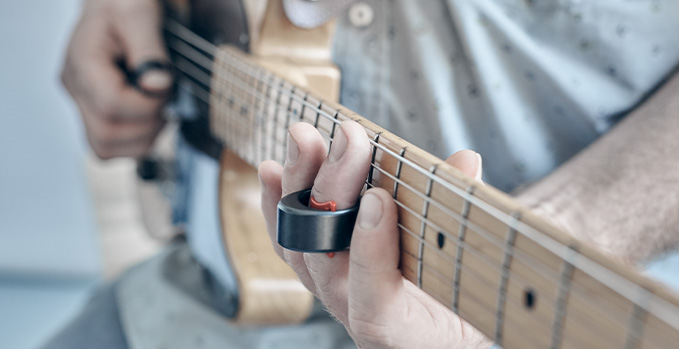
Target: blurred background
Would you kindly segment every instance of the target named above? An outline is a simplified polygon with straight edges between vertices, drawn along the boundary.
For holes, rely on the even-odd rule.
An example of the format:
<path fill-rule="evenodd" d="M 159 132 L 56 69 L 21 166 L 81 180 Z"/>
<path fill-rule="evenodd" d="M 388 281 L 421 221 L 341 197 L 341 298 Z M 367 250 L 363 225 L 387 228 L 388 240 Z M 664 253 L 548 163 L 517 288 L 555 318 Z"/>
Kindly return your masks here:
<path fill-rule="evenodd" d="M 128 266 L 153 253 L 159 244 L 148 237 L 141 222 L 135 190 L 134 163 L 127 159 L 101 162 L 90 154 L 75 106 L 61 86 L 59 77 L 62 58 L 72 29 L 79 15 L 81 0 L 25 0 L 0 2 L 0 154 L 0 348 L 35 348 L 46 340 L 80 310 L 95 287 L 116 276 Z"/>

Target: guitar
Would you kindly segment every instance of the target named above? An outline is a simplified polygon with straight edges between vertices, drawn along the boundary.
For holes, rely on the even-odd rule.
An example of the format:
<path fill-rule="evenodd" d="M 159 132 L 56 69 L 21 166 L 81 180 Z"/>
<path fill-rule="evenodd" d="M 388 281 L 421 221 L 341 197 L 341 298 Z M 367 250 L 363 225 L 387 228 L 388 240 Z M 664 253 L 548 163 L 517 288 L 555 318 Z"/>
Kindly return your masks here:
<path fill-rule="evenodd" d="M 401 244 L 401 269 L 405 277 L 502 346 L 528 348 L 633 347 L 670 347 L 679 343 L 679 299 L 664 287 L 604 256 L 536 216 L 499 190 L 476 183 L 439 159 L 418 148 L 336 103 L 339 74 L 330 62 L 327 44 L 332 36 L 332 21 L 314 32 L 296 28 L 285 18 L 280 0 L 264 2 L 212 2 L 205 0 L 190 3 L 172 2 L 173 19 L 167 19 L 167 41 L 175 65 L 183 80 L 179 87 L 198 101 L 206 116 L 190 122 L 185 135 L 194 146 L 212 154 L 221 164 L 220 197 L 224 242 L 239 282 L 239 309 L 233 320 L 243 324 L 265 324 L 304 320 L 311 306 L 311 298 L 295 281 L 295 275 L 273 252 L 255 199 L 259 194 L 254 166 L 269 158 L 282 163 L 285 157 L 287 127 L 298 121 L 313 124 L 330 145 L 339 122 L 353 120 L 363 125 L 372 143 L 372 167 L 365 186 L 389 189 L 398 207 Z M 221 11 L 204 11 L 217 3 L 248 15 L 248 23 L 240 22 L 240 35 L 216 35 L 221 28 L 202 21 L 184 26 L 188 18 L 217 17 Z M 305 43 L 306 48 L 290 50 L 293 56 L 284 58 L 285 46 L 296 41 Z M 223 19 L 217 22 L 238 26 L 236 22 Z"/>

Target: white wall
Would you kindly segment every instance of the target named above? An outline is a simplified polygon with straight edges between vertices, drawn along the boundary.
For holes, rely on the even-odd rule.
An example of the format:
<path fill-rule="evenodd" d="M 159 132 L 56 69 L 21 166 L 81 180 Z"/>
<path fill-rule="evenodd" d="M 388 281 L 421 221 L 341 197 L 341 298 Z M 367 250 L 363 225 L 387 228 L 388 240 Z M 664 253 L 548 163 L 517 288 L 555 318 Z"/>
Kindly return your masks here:
<path fill-rule="evenodd" d="M 0 272 L 43 274 L 93 275 L 99 272 L 99 260 L 92 211 L 84 173 L 85 145 L 76 111 L 58 81 L 63 52 L 80 7 L 80 0 L 23 0 L 0 2 Z"/>
<path fill-rule="evenodd" d="M 2 0 L 0 4 L 0 348 L 34 348 L 46 340 L 77 312 L 87 298 L 99 276 L 100 265 L 97 238 L 85 173 L 86 148 L 76 110 L 60 86 L 58 77 L 61 58 L 72 26 L 78 14 L 81 0 L 28 0 L 14 1 Z"/>

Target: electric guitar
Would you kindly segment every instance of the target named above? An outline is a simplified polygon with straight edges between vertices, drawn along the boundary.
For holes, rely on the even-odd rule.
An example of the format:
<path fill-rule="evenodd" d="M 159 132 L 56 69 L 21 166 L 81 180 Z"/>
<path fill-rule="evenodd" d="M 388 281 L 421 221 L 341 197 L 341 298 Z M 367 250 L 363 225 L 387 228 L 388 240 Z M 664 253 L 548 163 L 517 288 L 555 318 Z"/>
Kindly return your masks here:
<path fill-rule="evenodd" d="M 179 88 L 197 102 L 204 116 L 185 122 L 181 129 L 188 142 L 221 162 L 220 199 L 224 246 L 237 275 L 240 305 L 232 320 L 242 324 L 267 324 L 303 321 L 310 311 L 312 299 L 296 280 L 296 275 L 273 252 L 259 208 L 259 191 L 255 168 L 263 160 L 272 159 L 282 163 L 285 157 L 287 127 L 298 121 L 314 125 L 330 145 L 339 122 L 352 119 L 363 125 L 372 143 L 372 167 L 365 186 L 380 187 L 392 192 L 400 214 L 401 268 L 404 276 L 502 346 L 514 348 L 575 348 L 590 347 L 665 348 L 679 345 L 679 298 L 661 285 L 609 259 L 531 213 L 502 192 L 474 181 L 440 160 L 336 103 L 339 89 L 339 72 L 330 59 L 329 45 L 335 25 L 332 21 L 312 31 L 295 28 L 286 18 L 280 1 L 201 1 L 168 1 L 169 13 L 166 25 L 167 44 L 181 78 Z"/>

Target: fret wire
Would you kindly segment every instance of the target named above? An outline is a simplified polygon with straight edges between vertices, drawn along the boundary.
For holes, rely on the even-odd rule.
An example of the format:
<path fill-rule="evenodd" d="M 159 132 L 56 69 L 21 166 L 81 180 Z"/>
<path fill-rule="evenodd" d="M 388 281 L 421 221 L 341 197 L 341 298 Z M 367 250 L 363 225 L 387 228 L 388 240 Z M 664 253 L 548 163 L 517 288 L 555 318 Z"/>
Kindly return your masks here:
<path fill-rule="evenodd" d="M 244 96 L 242 97 L 246 102 L 245 106 L 241 105 L 240 109 L 238 126 L 235 133 L 236 144 L 243 144 L 246 146 L 238 147 L 242 150 L 238 153 L 242 153 L 241 158 L 243 159 L 247 159 L 247 149 L 250 145 L 250 141 L 248 139 L 243 137 L 247 134 L 246 125 L 248 116 L 251 112 L 251 110 L 255 106 L 250 102 L 252 96 L 241 89 L 238 92 Z M 244 80 L 248 80 L 248 74 L 241 73 Z M 249 80 L 248 85 L 252 83 Z M 253 69 L 251 66 L 249 70 Z"/>
<path fill-rule="evenodd" d="M 475 187 L 471 186 L 466 190 L 466 194 L 463 205 L 462 214 L 458 231 L 458 241 L 456 255 L 455 268 L 453 284 L 453 297 L 452 301 L 454 310 L 457 314 L 459 310 L 459 303 L 460 283 L 462 260 L 462 255 L 464 251 L 466 232 L 468 226 L 467 221 L 470 210 L 470 201 L 469 199 L 473 194 Z"/>
<path fill-rule="evenodd" d="M 266 103 L 263 99 L 259 99 L 258 103 L 259 107 L 259 111 L 256 117 L 256 125 L 258 138 L 254 145 L 259 145 L 256 150 L 257 152 L 257 163 L 260 163 L 264 161 L 264 151 L 263 147 L 264 139 L 264 135 L 262 131 L 264 123 L 264 115 Z M 264 69 L 259 69 L 259 75 L 262 79 L 258 79 L 258 86 L 256 90 L 260 93 L 265 87 L 262 81 L 264 80 L 267 73 Z"/>
<path fill-rule="evenodd" d="M 578 254 L 573 260 L 574 266 L 591 276 L 598 279 L 609 288 L 615 291 L 632 302 L 634 302 L 633 293 L 639 286 L 586 257 Z M 516 228 L 523 235 L 532 240 L 559 257 L 563 259 L 567 250 L 559 243 L 550 237 L 523 223 L 519 223 Z M 656 297 L 643 308 L 653 314 L 674 328 L 679 330 L 679 324 L 674 324 L 675 313 L 677 306 L 672 304 L 661 298 Z M 472 203 L 500 221 L 507 224 L 507 214 L 479 200 L 473 198 Z M 437 178 L 436 181 L 448 189 L 454 192 L 458 191 L 459 189 L 444 181 Z M 414 167 L 415 170 L 420 171 L 420 168 Z M 650 291 L 644 290 L 651 295 Z"/>
<path fill-rule="evenodd" d="M 229 100 L 230 114 L 233 117 L 225 117 L 225 122 L 223 123 L 224 129 L 223 135 L 229 135 L 225 140 L 233 142 L 234 140 L 232 136 L 234 132 L 233 124 L 237 122 L 237 118 L 233 116 L 237 107 L 237 103 L 233 100 L 240 97 L 237 94 L 237 89 L 239 86 L 234 81 L 239 78 L 238 74 L 240 70 L 235 68 L 234 64 L 228 64 L 225 70 L 227 74 L 226 79 L 222 78 L 225 81 L 220 85 L 223 86 L 229 95 Z M 227 62 L 231 58 L 226 55 Z"/>
<path fill-rule="evenodd" d="M 643 330 L 645 323 L 643 319 L 647 314 L 642 308 L 639 304 L 645 304 L 648 300 L 648 293 L 644 293 L 640 292 L 638 297 L 639 297 L 633 308 L 633 310 L 630 316 L 628 324 L 627 337 L 625 345 L 626 349 L 638 348 L 643 336 Z"/>
<path fill-rule="evenodd" d="M 273 103 L 269 98 L 268 100 L 270 94 L 272 90 L 272 84 L 275 79 L 275 74 L 270 74 L 269 79 L 270 83 L 267 86 L 267 90 L 266 94 L 267 98 L 265 104 L 265 110 L 264 115 L 267 115 Z M 265 118 L 264 136 L 267 141 L 265 144 L 269 143 L 273 148 L 273 143 L 272 145 L 268 136 L 267 138 L 267 130 L 271 122 L 271 118 Z M 264 150 L 264 159 L 270 159 L 266 156 L 267 152 L 267 149 L 265 145 Z M 273 128 L 273 125 L 270 126 Z"/>
<path fill-rule="evenodd" d="M 330 143 L 328 149 L 328 154 L 332 148 L 332 143 L 333 145 L 336 130 L 337 124 L 333 122 L 332 127 L 329 137 L 330 139 Z M 335 113 L 335 119 L 336 121 L 339 114 L 339 111 Z"/>
<path fill-rule="evenodd" d="M 260 146 L 260 157 L 261 161 L 266 160 L 266 145 L 267 141 L 266 136 L 266 125 L 268 121 L 266 118 L 262 117 L 260 125 L 260 141 L 261 139 Z M 268 112 L 269 107 L 269 103 L 268 99 L 263 99 L 259 98 L 262 104 L 262 115 L 266 115 L 264 114 Z M 270 85 L 264 84 L 266 92 L 264 93 L 268 96 Z M 270 75 L 267 79 L 273 79 Z"/>
<path fill-rule="evenodd" d="M 251 119 L 251 123 L 252 137 L 250 142 L 248 142 L 250 145 L 255 163 L 261 163 L 261 154 L 258 153 L 259 148 L 257 145 L 257 137 L 260 137 L 259 141 L 261 142 L 261 134 L 258 134 L 259 124 L 263 118 L 263 103 L 257 98 L 251 94 L 247 93 L 251 96 L 254 104 L 254 112 Z M 260 91 L 262 88 L 262 83 L 256 78 L 254 76 L 262 76 L 264 70 L 257 67 L 253 67 L 254 71 L 253 74 L 254 85 L 255 91 Z"/>
<path fill-rule="evenodd" d="M 552 332 L 550 348 L 555 349 L 560 347 L 563 324 L 566 314 L 566 302 L 569 294 L 572 276 L 573 276 L 573 265 L 571 262 L 576 253 L 577 253 L 574 247 L 570 247 L 568 251 L 573 251 L 568 256 L 568 258 L 563 260 L 560 285 L 562 286 L 559 289 L 555 304 L 556 312 L 555 310 L 552 326 Z"/>
<path fill-rule="evenodd" d="M 307 102 L 308 94 L 306 93 L 304 93 L 303 102 L 301 105 L 301 108 L 299 116 L 299 121 L 302 121 L 304 116 L 305 108 L 306 107 L 305 104 Z"/>
<path fill-rule="evenodd" d="M 278 117 L 280 110 L 282 106 L 280 100 L 282 93 L 283 95 L 283 90 L 284 80 L 281 79 L 279 83 L 280 89 L 278 89 L 276 99 L 274 103 L 273 121 L 273 126 L 271 134 L 273 139 L 277 136 L 276 133 L 279 128 L 280 124 L 278 122 Z M 271 159 L 276 159 L 276 154 L 279 147 L 271 147 Z"/>
<path fill-rule="evenodd" d="M 318 130 L 318 127 L 320 116 L 322 109 L 323 102 L 321 100 L 316 108 L 316 116 L 314 124 L 313 123 L 314 128 L 317 128 Z"/>
<path fill-rule="evenodd" d="M 464 246 L 463 242 L 458 244 L 458 248 L 465 248 L 463 250 L 471 253 L 481 260 L 488 264 L 492 266 L 487 260 L 483 260 L 486 256 L 479 251 L 474 249 L 472 245 Z M 446 260 L 449 262 L 453 261 L 451 256 L 435 248 L 432 244 L 427 241 L 423 242 L 431 249 L 435 251 Z M 411 232 L 405 227 L 399 223 L 399 227 L 411 235 L 417 238 L 416 234 Z M 469 269 L 458 263 L 461 267 L 460 270 L 468 270 L 468 273 L 474 273 L 472 269 Z M 528 283 L 530 283 L 526 280 L 520 275 L 516 274 L 514 279 L 519 279 L 524 280 Z M 400 206 L 407 210 L 408 208 L 404 203 L 397 202 Z M 440 274 L 437 270 L 434 274 L 440 279 L 442 278 Z M 476 277 L 474 277 L 478 280 L 487 284 L 489 282 L 486 280 L 480 280 Z M 190 89 L 186 89 L 189 93 L 193 92 Z M 600 311 L 598 311 L 604 315 L 608 315 Z M 458 257 L 462 255 L 458 253 Z M 379 168 L 376 169 L 384 171 Z M 184 86 L 181 87 L 185 89 Z"/>
<path fill-rule="evenodd" d="M 235 99 L 242 100 L 241 96 L 239 95 L 240 89 L 239 91 L 240 86 L 232 82 L 236 79 L 241 79 L 240 75 L 241 71 L 237 69 L 229 69 L 232 78 L 228 80 L 232 84 L 227 84 L 231 89 L 231 99 L 235 101 L 232 105 L 231 117 L 225 117 L 228 121 L 227 126 L 227 133 L 228 137 L 227 140 L 232 144 L 238 144 L 235 135 L 239 132 L 236 126 L 240 120 L 238 116 L 239 115 L 238 111 L 243 108 L 241 107 L 246 103 L 236 103 Z M 230 148 L 236 148 L 235 146 Z"/>
<path fill-rule="evenodd" d="M 516 235 L 516 231 L 513 226 L 508 226 L 504 253 L 498 290 L 498 296 L 496 310 L 496 324 L 494 341 L 500 346 L 502 346 L 502 337 L 507 287 L 509 276 L 509 265 L 513 256 L 513 251 Z M 512 214 L 518 221 L 520 215 L 519 211 Z"/>
<path fill-rule="evenodd" d="M 402 161 L 400 161 L 400 158 L 404 158 L 407 147 L 403 147 L 400 152 L 396 170 L 396 178 L 400 180 L 400 178 L 402 167 Z M 398 198 L 397 197 L 399 181 L 394 181 L 393 196 L 394 199 Z M 427 182 L 430 183 L 430 181 Z"/>
<path fill-rule="evenodd" d="M 375 162 L 376 158 L 376 155 L 378 147 L 374 146 L 372 146 L 371 167 L 370 171 L 369 171 L 367 180 L 368 184 L 372 185 L 374 169 L 372 167 L 376 166 Z M 375 134 L 373 141 L 373 143 L 378 144 L 381 133 L 382 132 L 379 132 Z"/>
<path fill-rule="evenodd" d="M 256 135 L 255 133 L 256 129 L 255 125 L 255 121 L 259 115 L 258 104 L 253 95 L 249 94 L 252 101 L 252 112 L 249 119 L 247 130 L 249 137 L 247 143 L 248 151 L 250 158 L 252 162 L 257 162 L 256 151 L 256 147 L 254 142 L 256 139 Z M 253 85 L 256 91 L 259 83 L 255 81 Z M 254 72 L 252 74 L 253 76 L 257 74 L 257 68 L 253 67 Z"/>
<path fill-rule="evenodd" d="M 295 92 L 296 87 L 293 85 L 291 90 L 290 93 L 290 97 L 288 101 L 288 106 L 286 115 L 286 119 L 285 130 L 289 130 L 290 126 L 291 126 L 292 110 L 292 100 L 293 102 L 292 96 Z M 285 137 L 284 145 L 284 149 L 287 149 L 288 145 L 288 137 Z"/>
<path fill-rule="evenodd" d="M 425 241 L 425 233 L 427 224 L 424 220 L 428 220 L 428 215 L 429 201 L 424 200 L 423 203 L 422 215 L 423 219 L 420 224 L 420 240 L 418 254 L 418 266 L 417 275 L 418 287 L 422 288 L 422 267 L 424 247 L 423 241 Z M 428 180 L 426 190 L 426 196 L 430 198 L 433 184 L 432 180 Z M 434 165 L 429 171 L 433 173 L 437 170 L 437 165 Z M 404 153 L 406 149 L 402 149 L 402 153 Z M 397 175 L 397 179 L 400 180 L 400 179 Z M 396 196 L 393 197 L 396 199 Z"/>

